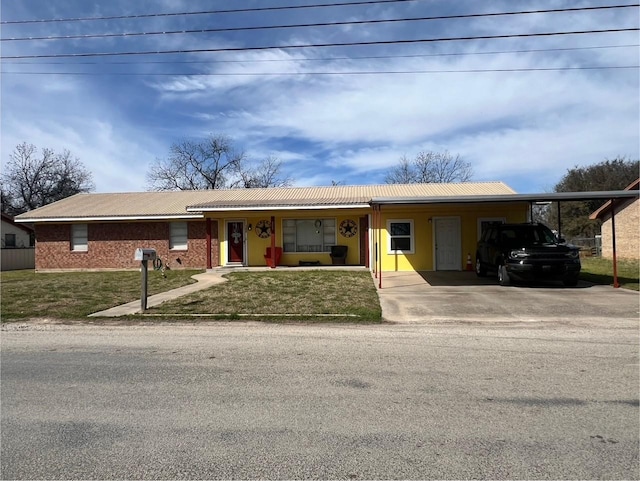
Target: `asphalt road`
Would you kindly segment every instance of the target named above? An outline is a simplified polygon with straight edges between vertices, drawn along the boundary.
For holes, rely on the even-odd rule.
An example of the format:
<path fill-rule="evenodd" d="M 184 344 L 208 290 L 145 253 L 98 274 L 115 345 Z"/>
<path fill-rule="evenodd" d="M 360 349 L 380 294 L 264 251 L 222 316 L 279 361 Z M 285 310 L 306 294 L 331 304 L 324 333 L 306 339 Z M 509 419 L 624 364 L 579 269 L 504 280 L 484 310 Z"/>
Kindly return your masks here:
<path fill-rule="evenodd" d="M 608 321 L 600 323 L 567 322 L 538 324 L 449 323 L 445 325 L 311 326 L 231 323 L 147 326 L 53 326 L 42 324 L 4 326 L 1 341 L 1 479 L 430 479 L 639 479 L 640 420 L 637 323 Z"/>

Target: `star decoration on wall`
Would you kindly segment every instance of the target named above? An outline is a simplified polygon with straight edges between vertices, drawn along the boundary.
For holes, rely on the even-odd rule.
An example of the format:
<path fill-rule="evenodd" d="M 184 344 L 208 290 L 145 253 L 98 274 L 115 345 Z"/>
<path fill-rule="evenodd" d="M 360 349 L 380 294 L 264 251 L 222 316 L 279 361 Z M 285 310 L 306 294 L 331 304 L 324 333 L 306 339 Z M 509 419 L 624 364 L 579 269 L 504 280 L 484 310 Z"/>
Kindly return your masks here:
<path fill-rule="evenodd" d="M 354 236 L 357 232 L 357 226 L 354 221 L 350 219 L 346 219 L 341 222 L 339 228 L 340 234 L 344 237 L 350 237 Z"/>
<path fill-rule="evenodd" d="M 266 238 L 270 236 L 271 234 L 271 225 L 270 221 L 266 220 L 261 220 L 257 222 L 255 230 L 256 234 L 261 238 Z"/>

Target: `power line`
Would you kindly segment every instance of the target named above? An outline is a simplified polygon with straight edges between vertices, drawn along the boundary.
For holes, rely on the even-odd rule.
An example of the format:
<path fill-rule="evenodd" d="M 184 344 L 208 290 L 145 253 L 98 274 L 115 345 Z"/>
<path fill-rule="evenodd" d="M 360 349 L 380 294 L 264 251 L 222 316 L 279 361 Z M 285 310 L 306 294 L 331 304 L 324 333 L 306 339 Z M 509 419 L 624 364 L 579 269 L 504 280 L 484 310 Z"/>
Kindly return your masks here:
<path fill-rule="evenodd" d="M 164 76 L 187 77 L 211 77 L 220 76 L 224 77 L 237 76 L 267 76 L 271 77 L 282 76 L 323 76 L 346 75 L 379 75 L 412 74 L 455 73 L 484 73 L 517 72 L 560 71 L 585 70 L 630 69 L 640 69 L 640 65 L 624 65 L 622 66 L 593 66 L 571 67 L 525 68 L 481 69 L 447 70 L 397 70 L 375 71 L 354 71 L 332 72 L 327 71 L 297 72 L 236 72 L 214 73 L 146 73 L 112 72 L 103 73 L 97 72 L 20 72 L 4 71 L 0 73 L 7 75 L 64 75 L 87 76 Z"/>
<path fill-rule="evenodd" d="M 489 35 L 462 37 L 450 37 L 426 39 L 412 39 L 362 42 L 328 43 L 291 45 L 244 47 L 225 47 L 205 49 L 186 49 L 151 51 L 107 52 L 81 53 L 46 54 L 20 55 L 2 57 L 6 59 L 28 59 L 51 58 L 72 58 L 144 55 L 203 53 L 214 53 L 248 51 L 281 50 L 311 48 L 384 45 L 461 41 L 482 40 L 492 40 L 512 38 L 524 38 L 590 34 L 632 32 L 640 30 L 640 28 L 622 28 L 620 29 L 586 30 L 580 31 L 550 32 L 519 34 Z"/>
<path fill-rule="evenodd" d="M 14 65 L 118 65 L 183 64 L 211 64 L 240 63 L 244 64 L 259 63 L 303 62 L 322 61 L 353 60 L 374 60 L 435 57 L 458 56 L 490 55 L 524 53 L 534 53 L 591 50 L 596 49 L 631 48 L 638 48 L 640 44 L 625 44 L 621 45 L 606 45 L 596 46 L 531 49 L 506 50 L 475 52 L 456 52 L 423 54 L 390 55 L 327 57 L 272 59 L 215 60 L 179 60 L 139 61 L 133 62 L 129 61 L 103 62 L 82 61 L 78 62 L 61 61 L 57 62 L 26 62 L 6 61 Z"/>
<path fill-rule="evenodd" d="M 391 23 L 478 18 L 498 17 L 535 14 L 558 13 L 619 9 L 640 7 L 640 4 L 627 4 L 623 5 L 617 5 L 567 8 L 486 13 L 420 17 L 393 19 L 381 19 L 315 23 L 261 26 L 212 28 L 181 30 L 96 34 L 83 34 L 56 36 L 22 37 L 1 38 L 0 41 L 24 41 L 57 40 L 100 38 L 117 38 L 164 35 L 210 33 L 268 30 L 278 29 L 307 28 L 335 26 L 361 25 Z"/>
<path fill-rule="evenodd" d="M 371 0 L 367 1 L 339 3 L 319 4 L 291 6 L 285 6 L 263 7 L 222 10 L 216 10 L 189 12 L 161 13 L 148 14 L 128 15 L 93 17 L 85 17 L 54 19 L 20 20 L 6 21 L 1 21 L 0 24 L 20 24 L 41 23 L 109 20 L 132 19 L 162 17 L 202 15 L 239 13 L 289 10 L 332 7 L 337 7 L 367 5 L 413 2 L 421 0 Z"/>

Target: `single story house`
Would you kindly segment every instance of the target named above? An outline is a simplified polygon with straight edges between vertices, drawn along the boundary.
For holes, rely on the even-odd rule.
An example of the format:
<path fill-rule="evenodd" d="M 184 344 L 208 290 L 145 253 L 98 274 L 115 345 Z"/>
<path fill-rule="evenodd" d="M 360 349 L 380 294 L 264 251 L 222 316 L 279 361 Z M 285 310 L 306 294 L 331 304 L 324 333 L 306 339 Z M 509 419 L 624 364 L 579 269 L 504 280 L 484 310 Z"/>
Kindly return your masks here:
<path fill-rule="evenodd" d="M 599 219 L 602 223 L 601 229 L 602 241 L 602 256 L 609 259 L 613 258 L 613 232 L 615 227 L 616 247 L 616 256 L 620 259 L 640 259 L 640 202 L 637 196 L 633 198 L 607 201 L 604 205 L 590 215 L 590 219 L 594 220 Z M 638 191 L 640 183 L 640 177 L 623 190 L 629 191 Z"/>
<path fill-rule="evenodd" d="M 28 225 L 16 223 L 13 217 L 7 214 L 3 213 L 1 215 L 1 247 L 9 249 L 14 248 L 28 248 L 34 246 L 34 229 Z"/>
<path fill-rule="evenodd" d="M 531 202 L 519 198 L 511 188 L 501 182 L 473 183 L 341 186 L 156 192 L 79 194 L 21 215 L 16 220 L 35 224 L 36 235 L 36 270 L 134 269 L 140 266 L 133 256 L 137 247 L 152 248 L 169 268 L 213 268 L 221 266 L 329 265 L 333 263 L 361 266 L 382 271 L 466 270 L 485 223 L 494 221 L 523 222 L 529 219 Z M 345 246 L 346 256 L 341 257 L 334 246 Z"/>
<path fill-rule="evenodd" d="M 35 264 L 34 255 L 34 248 L 35 238 L 34 229 L 29 225 L 16 223 L 12 217 L 2 212 L 1 217 L 0 237 L 1 243 L 0 270 L 4 271 L 26 269 L 33 269 Z"/>

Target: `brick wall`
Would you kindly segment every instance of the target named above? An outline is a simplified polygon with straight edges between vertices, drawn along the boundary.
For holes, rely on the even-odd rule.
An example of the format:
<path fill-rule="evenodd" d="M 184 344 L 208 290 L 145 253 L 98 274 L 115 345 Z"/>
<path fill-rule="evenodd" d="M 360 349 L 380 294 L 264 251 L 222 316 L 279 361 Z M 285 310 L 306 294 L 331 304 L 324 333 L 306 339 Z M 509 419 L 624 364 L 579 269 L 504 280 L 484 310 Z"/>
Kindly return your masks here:
<path fill-rule="evenodd" d="M 618 259 L 638 259 L 640 256 L 640 201 L 636 200 L 622 208 L 617 208 L 618 212 L 615 215 L 616 239 L 616 254 Z M 606 258 L 613 258 L 612 241 L 612 225 L 610 216 L 602 225 L 601 233 L 602 235 L 602 256 Z"/>
<path fill-rule="evenodd" d="M 187 250 L 169 250 L 170 227 L 168 222 L 88 223 L 88 252 L 71 252 L 71 224 L 36 224 L 36 270 L 71 269 L 126 269 L 139 267 L 140 263 L 133 259 L 136 248 L 141 247 L 156 249 L 158 256 L 173 269 L 188 268 L 206 268 L 206 223 L 202 221 L 189 221 L 188 226 L 188 243 Z M 212 260 L 213 266 L 219 265 L 219 248 L 217 222 L 212 220 Z"/>

